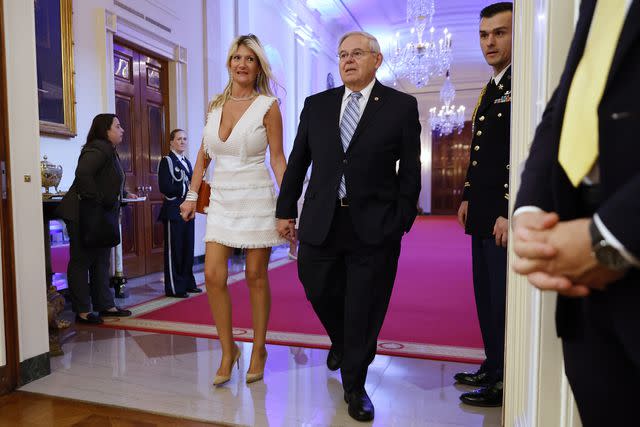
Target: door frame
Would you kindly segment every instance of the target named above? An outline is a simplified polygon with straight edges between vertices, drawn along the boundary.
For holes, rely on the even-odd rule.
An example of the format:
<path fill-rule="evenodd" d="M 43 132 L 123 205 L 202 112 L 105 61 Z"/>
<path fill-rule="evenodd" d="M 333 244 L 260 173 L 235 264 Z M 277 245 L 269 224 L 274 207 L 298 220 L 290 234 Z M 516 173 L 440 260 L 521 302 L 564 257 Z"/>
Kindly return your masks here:
<path fill-rule="evenodd" d="M 9 158 L 9 136 L 8 132 L 6 64 L 5 53 L 4 20 L 4 9 L 3 0 L 0 0 L 0 56 L 0 136 L 0 149 L 5 160 L 6 188 L 6 198 L 0 205 L 0 225 L 2 237 L 0 244 L 0 249 L 2 257 L 2 276 L 1 289 L 3 293 L 3 300 L 6 358 L 6 365 L 0 367 L 0 395 L 6 394 L 16 389 L 19 379 L 19 347 L 17 306 L 15 272 L 15 264 L 13 240 L 13 228 L 10 163 Z"/>
<path fill-rule="evenodd" d="M 138 244 L 143 247 L 142 254 L 143 266 L 142 264 L 143 275 L 159 272 L 163 269 L 163 246 L 153 247 L 155 222 L 152 218 L 150 224 L 148 219 L 153 217 L 153 203 L 159 203 L 157 198 L 161 193 L 154 198 L 145 193 L 147 201 L 140 204 L 132 204 L 132 207 L 140 218 L 136 218 L 136 229 L 135 238 Z M 169 60 L 117 35 L 113 35 L 113 44 L 129 49 L 142 57 L 148 57 L 161 64 L 161 91 L 164 111 L 164 117 L 162 133 L 164 137 L 160 148 L 161 156 L 169 152 L 169 140 L 171 108 L 170 103 L 169 80 Z M 132 139 L 131 144 L 135 143 L 142 144 L 143 136 L 148 123 L 144 110 L 137 111 L 141 129 L 137 130 L 135 135 L 131 133 Z M 138 163 L 140 155 L 134 160 L 136 164 L 133 168 L 140 180 L 139 173 L 143 174 L 143 181 L 147 179 L 149 171 L 146 166 L 141 168 Z M 141 76 L 137 80 L 141 90 L 146 79 Z M 123 271 L 127 262 L 126 254 L 122 253 Z M 138 192 L 139 187 L 130 186 L 131 191 Z M 157 181 L 146 185 L 152 184 L 158 193 Z M 131 153 L 138 153 L 137 148 L 147 148 L 139 145 Z M 125 277 L 137 277 L 129 272 Z M 116 97 L 115 82 L 114 84 L 114 100 Z M 141 95 L 134 96 L 138 99 Z"/>
<path fill-rule="evenodd" d="M 115 37 L 143 51 L 167 61 L 168 65 L 168 105 L 169 113 L 168 122 L 170 128 L 178 128 L 189 129 L 188 123 L 187 74 L 187 49 L 174 40 L 167 39 L 157 32 L 157 28 L 153 28 L 146 22 L 135 22 L 108 9 L 104 9 L 103 22 L 105 27 L 103 65 L 105 71 L 104 92 L 104 111 L 115 111 L 115 79 L 113 74 L 114 64 L 113 60 L 114 52 L 113 46 Z M 204 111 L 209 100 L 204 99 Z"/>

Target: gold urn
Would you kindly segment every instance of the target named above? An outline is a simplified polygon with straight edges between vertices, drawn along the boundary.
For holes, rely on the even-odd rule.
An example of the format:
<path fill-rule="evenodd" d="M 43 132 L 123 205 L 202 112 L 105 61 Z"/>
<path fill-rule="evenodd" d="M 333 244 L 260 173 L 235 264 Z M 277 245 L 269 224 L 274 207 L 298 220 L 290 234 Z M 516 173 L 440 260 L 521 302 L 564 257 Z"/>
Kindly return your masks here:
<path fill-rule="evenodd" d="M 51 163 L 47 160 L 47 156 L 45 155 L 40 163 L 42 187 L 46 190 L 44 194 L 51 194 L 49 191 L 50 186 L 55 188 L 55 194 L 60 193 L 58 189 L 60 182 L 62 177 L 63 169 L 61 165 L 55 165 Z"/>

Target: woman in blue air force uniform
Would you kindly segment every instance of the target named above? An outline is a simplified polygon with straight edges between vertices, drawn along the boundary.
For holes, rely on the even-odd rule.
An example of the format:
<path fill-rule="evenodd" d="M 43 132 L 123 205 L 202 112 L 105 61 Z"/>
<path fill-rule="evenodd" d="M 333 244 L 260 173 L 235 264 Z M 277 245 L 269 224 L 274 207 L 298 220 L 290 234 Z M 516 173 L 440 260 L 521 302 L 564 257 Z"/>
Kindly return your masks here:
<path fill-rule="evenodd" d="M 164 272 L 165 294 L 170 297 L 186 298 L 189 293 L 198 293 L 202 292 L 196 285 L 193 273 L 194 251 L 194 221 L 185 222 L 181 217 L 179 207 L 184 200 L 192 177 L 193 169 L 188 159 L 184 156 L 187 146 L 187 133 L 181 129 L 174 129 L 170 134 L 170 151 L 168 155 L 163 157 L 159 165 L 158 176 L 160 192 L 164 195 L 163 204 L 158 219 L 163 222 L 164 230 Z"/>

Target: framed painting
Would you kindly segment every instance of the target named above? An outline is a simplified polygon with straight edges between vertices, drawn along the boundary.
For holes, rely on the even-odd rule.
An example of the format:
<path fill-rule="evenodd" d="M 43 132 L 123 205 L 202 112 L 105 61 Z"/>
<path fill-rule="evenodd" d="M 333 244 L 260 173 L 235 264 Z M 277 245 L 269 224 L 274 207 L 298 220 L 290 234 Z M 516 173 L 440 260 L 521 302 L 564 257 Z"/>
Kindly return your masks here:
<path fill-rule="evenodd" d="M 40 133 L 71 138 L 77 134 L 76 127 L 74 76 L 73 41 L 72 22 L 72 0 L 34 0 L 35 18 L 38 99 L 40 128 Z"/>

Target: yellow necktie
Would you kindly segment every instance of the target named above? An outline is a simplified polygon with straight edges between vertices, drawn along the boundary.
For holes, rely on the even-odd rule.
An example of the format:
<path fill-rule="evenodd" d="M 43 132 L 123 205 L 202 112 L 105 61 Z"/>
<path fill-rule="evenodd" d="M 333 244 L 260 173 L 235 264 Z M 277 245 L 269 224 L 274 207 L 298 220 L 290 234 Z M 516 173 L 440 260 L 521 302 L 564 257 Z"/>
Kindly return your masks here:
<path fill-rule="evenodd" d="M 618 41 L 627 12 L 626 0 L 598 0 L 596 6 L 584 52 L 573 78 L 568 96 L 561 134 L 558 159 L 573 185 L 577 187 L 592 168 L 598 156 L 598 109 L 605 87 Z"/>

